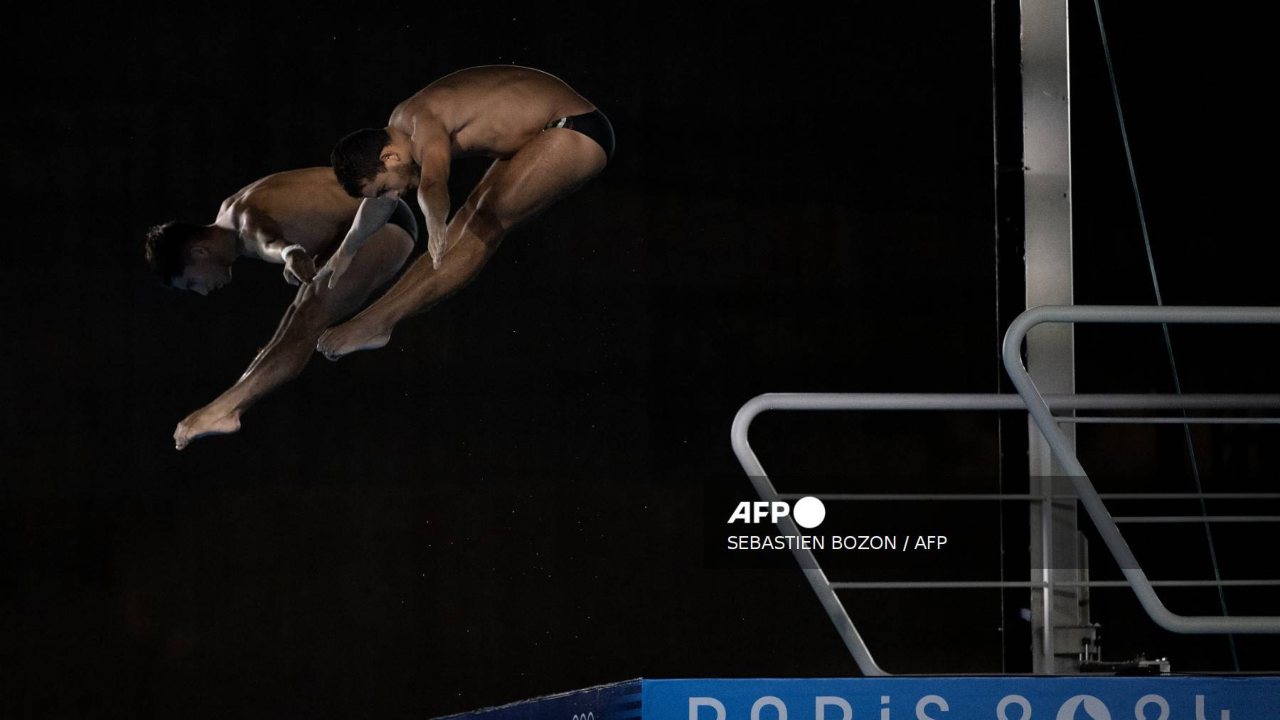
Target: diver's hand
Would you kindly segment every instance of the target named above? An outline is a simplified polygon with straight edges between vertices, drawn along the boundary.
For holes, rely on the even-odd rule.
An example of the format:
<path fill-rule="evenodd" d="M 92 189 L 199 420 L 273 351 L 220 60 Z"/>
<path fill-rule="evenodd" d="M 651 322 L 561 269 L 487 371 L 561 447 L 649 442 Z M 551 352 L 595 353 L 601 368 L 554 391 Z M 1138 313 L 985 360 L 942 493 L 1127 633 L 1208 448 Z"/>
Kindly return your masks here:
<path fill-rule="evenodd" d="M 285 260 L 284 279 L 291 285 L 298 285 L 310 283 L 315 279 L 317 271 L 314 260 L 306 250 L 299 247 L 287 253 Z"/>
<path fill-rule="evenodd" d="M 447 241 L 447 226 L 441 223 L 429 229 L 427 247 L 434 269 L 439 269 L 441 264 L 441 260 L 448 250 Z"/>

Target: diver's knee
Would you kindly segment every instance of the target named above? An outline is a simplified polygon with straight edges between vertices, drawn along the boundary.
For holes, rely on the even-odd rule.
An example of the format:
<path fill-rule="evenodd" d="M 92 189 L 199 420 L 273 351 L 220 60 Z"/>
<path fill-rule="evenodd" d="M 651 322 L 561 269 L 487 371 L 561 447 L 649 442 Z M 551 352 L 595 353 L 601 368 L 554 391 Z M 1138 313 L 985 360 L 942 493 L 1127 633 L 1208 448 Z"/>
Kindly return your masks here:
<path fill-rule="evenodd" d="M 507 231 L 510 224 L 505 207 L 497 193 L 488 192 L 475 201 L 471 214 L 466 221 L 465 229 L 476 235 L 486 242 L 499 238 Z"/>
<path fill-rule="evenodd" d="M 314 291 L 306 297 L 301 297 L 295 301 L 288 331 L 294 333 L 311 334 L 323 331 L 332 321 L 335 315 L 328 306 L 326 299 Z M 310 284 L 313 287 L 318 283 L 314 282 Z"/>

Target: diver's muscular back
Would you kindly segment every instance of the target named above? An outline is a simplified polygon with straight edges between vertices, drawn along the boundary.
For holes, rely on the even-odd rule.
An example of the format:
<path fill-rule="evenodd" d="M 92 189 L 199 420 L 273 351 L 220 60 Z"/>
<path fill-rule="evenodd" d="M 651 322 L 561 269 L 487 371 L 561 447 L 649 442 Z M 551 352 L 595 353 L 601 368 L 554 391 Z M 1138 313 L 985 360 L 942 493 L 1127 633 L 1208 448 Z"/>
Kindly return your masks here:
<path fill-rule="evenodd" d="M 437 80 L 402 103 L 393 111 L 389 125 L 413 137 L 418 123 L 428 123 L 442 128 L 449 137 L 453 157 L 480 155 L 499 158 L 509 157 L 544 129 L 549 122 L 559 118 L 592 112 L 595 107 L 561 80 L 542 71 L 518 66 L 483 66 L 459 71 Z"/>
<path fill-rule="evenodd" d="M 271 224 L 280 237 L 303 246 L 308 253 L 316 256 L 341 239 L 351 223 L 361 201 L 343 192 L 330 167 L 315 167 L 273 174 L 256 181 L 224 200 L 215 224 L 243 235 L 254 225 Z"/>

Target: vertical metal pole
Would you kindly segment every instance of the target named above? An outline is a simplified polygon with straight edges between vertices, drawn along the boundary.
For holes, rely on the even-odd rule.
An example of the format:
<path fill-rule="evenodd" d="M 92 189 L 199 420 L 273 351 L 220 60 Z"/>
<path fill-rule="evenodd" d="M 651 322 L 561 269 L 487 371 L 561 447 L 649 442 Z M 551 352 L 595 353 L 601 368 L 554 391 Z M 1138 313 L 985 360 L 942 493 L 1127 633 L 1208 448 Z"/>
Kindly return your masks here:
<path fill-rule="evenodd" d="M 1068 16 L 1067 0 L 1022 0 L 1023 113 L 1026 305 L 1073 305 Z M 1028 421 L 1031 492 L 1046 496 L 1043 506 L 1030 509 L 1032 557 L 1045 567 L 1032 569 L 1032 575 L 1046 581 L 1048 588 L 1032 590 L 1033 669 L 1039 673 L 1075 672 L 1074 650 L 1058 629 L 1084 625 L 1077 591 L 1056 583 L 1075 580 L 1078 568 L 1075 503 L 1053 503 L 1048 497 L 1063 486 L 1052 481 L 1064 475 L 1034 423 Z M 1074 337 L 1071 325 L 1039 328 L 1027 338 L 1027 368 L 1044 393 L 1074 393 Z M 1065 430 L 1074 449 L 1075 429 L 1070 425 Z"/>
<path fill-rule="evenodd" d="M 1024 217 L 1024 166 L 1023 147 L 1021 15 L 1019 0 L 992 0 L 993 132 L 995 147 L 995 336 L 1001 345 L 1006 329 L 1025 308 Z M 1022 622 L 1020 608 L 1028 607 L 1027 589 L 1004 589 L 1001 594 L 1001 672 L 1030 672 L 1032 665 L 1025 649 L 1031 646 L 1031 624 Z M 1028 474 L 1027 455 L 1028 432 L 1019 415 L 996 415 L 999 461 L 996 490 L 1002 493 L 1011 487 L 1022 487 Z M 1025 568 L 1033 562 L 1026 536 L 1028 528 L 1021 504 L 999 504 L 997 512 L 1000 525 L 1000 577 L 1022 577 Z M 996 392 L 1015 392 L 1001 362 L 996 362 Z"/>

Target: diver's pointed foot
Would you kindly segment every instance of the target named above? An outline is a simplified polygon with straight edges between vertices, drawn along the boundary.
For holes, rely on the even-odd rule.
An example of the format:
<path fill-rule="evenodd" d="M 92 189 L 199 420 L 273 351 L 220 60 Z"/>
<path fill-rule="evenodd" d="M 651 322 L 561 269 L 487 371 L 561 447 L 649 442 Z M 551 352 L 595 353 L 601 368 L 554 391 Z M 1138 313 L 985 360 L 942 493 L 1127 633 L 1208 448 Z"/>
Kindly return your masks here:
<path fill-rule="evenodd" d="M 209 405 L 194 412 L 178 424 L 174 434 L 175 448 L 180 451 L 197 439 L 217 435 L 236 433 L 241 427 L 239 412 L 234 410 L 229 411 L 213 405 Z"/>
<path fill-rule="evenodd" d="M 357 351 L 379 349 L 388 344 L 391 334 L 389 330 L 385 330 L 373 323 L 358 317 L 347 322 L 329 329 L 322 334 L 317 343 L 317 350 L 330 360 L 335 361 L 344 356 Z"/>

